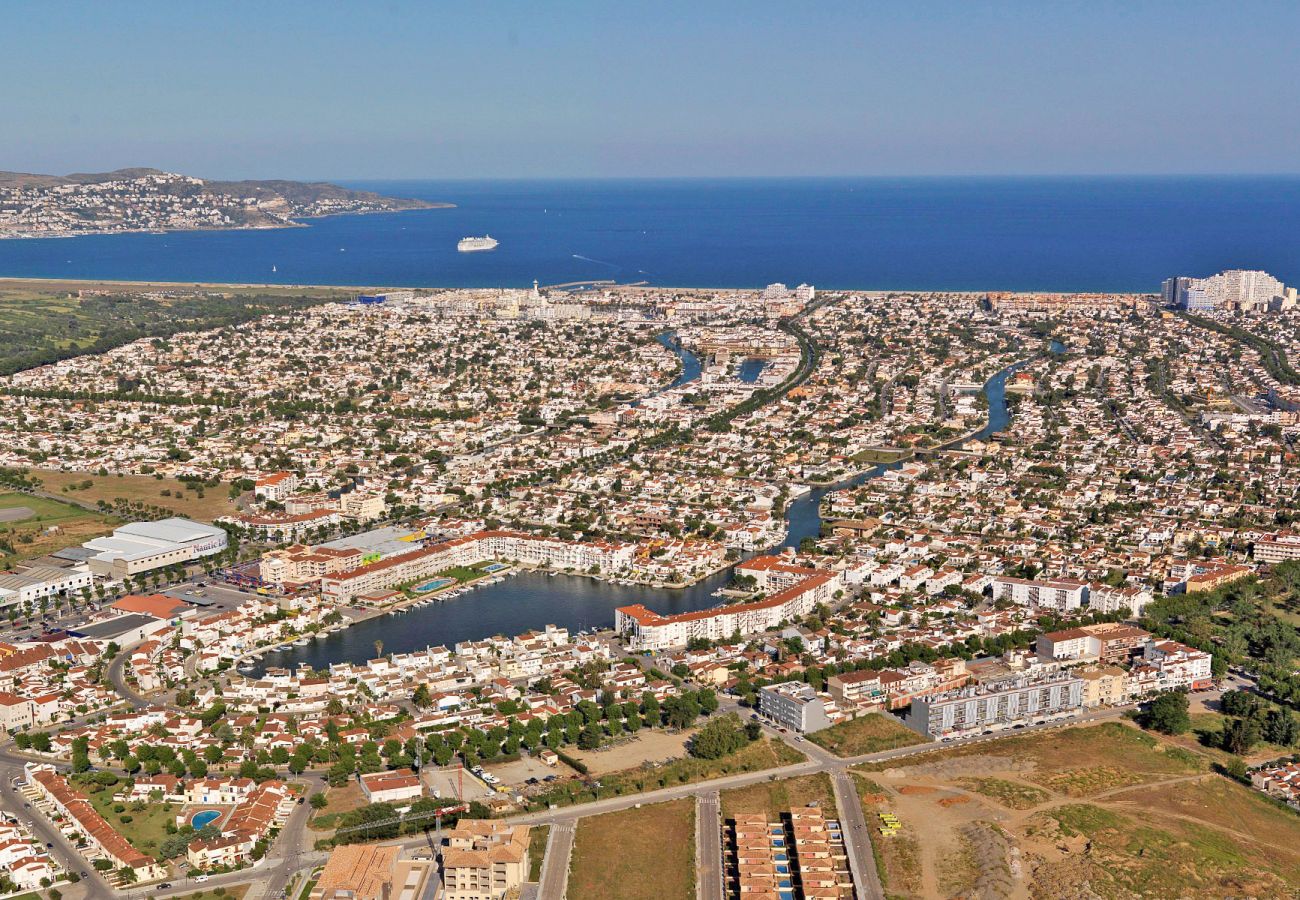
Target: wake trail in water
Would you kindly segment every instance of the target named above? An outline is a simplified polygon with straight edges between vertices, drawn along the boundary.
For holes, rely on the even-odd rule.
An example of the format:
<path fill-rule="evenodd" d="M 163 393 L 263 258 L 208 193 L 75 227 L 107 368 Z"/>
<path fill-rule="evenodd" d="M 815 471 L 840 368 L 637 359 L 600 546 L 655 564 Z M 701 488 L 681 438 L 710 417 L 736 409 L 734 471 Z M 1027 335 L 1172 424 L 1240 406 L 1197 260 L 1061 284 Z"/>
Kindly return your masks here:
<path fill-rule="evenodd" d="M 599 265 L 607 267 L 614 270 L 619 270 L 623 267 L 617 264 L 588 257 L 576 253 L 571 256 L 576 259 L 593 263 Z"/>

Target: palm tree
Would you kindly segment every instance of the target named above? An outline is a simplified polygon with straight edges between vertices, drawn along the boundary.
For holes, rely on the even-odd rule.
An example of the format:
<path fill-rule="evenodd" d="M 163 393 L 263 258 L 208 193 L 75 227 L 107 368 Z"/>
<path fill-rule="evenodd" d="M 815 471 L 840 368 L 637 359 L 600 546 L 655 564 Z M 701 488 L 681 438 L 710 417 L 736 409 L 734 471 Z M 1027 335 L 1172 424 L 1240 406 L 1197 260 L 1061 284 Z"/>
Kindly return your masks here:
<path fill-rule="evenodd" d="M 376 639 L 374 642 L 374 646 L 376 658 L 381 657 L 383 653 L 383 647 L 384 645 L 382 639 Z"/>

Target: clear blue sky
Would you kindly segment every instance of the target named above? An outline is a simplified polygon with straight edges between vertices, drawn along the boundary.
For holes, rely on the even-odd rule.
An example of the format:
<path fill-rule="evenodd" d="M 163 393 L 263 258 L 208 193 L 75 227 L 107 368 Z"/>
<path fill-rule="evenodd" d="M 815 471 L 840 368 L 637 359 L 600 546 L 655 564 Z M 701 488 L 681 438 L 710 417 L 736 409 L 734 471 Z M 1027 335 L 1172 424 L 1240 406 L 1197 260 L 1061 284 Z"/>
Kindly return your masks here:
<path fill-rule="evenodd" d="M 709 2 L 353 2 L 184 2 L 13 2 L 0 21 L 0 169 L 58 173 L 147 164 L 209 177 L 378 178 L 412 177 L 1296 172 L 1300 166 L 1300 2 L 1055 2 Z"/>

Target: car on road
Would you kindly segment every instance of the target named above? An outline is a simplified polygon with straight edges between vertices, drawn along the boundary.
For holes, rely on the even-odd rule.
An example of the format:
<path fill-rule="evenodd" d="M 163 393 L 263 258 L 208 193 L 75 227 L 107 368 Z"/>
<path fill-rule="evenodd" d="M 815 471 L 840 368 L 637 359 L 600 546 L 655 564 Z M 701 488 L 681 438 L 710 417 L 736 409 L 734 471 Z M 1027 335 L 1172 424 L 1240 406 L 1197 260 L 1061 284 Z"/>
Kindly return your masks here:
<path fill-rule="evenodd" d="M 209 876 L 205 874 L 201 874 L 195 876 L 193 880 L 197 883 L 202 883 L 208 880 Z"/>
<path fill-rule="evenodd" d="M 158 889 L 164 890 L 172 887 L 171 883 L 165 882 L 159 885 L 158 884 Z"/>
<path fill-rule="evenodd" d="M 48 848 L 52 849 L 54 845 L 53 844 L 52 842 L 46 842 L 45 846 Z"/>

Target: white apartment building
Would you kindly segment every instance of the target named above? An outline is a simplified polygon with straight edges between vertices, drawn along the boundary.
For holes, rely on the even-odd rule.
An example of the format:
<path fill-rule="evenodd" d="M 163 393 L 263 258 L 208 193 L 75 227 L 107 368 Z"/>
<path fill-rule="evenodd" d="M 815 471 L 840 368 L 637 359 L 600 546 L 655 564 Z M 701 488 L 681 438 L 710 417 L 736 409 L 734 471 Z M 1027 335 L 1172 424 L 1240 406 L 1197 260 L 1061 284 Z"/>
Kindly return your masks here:
<path fill-rule="evenodd" d="M 759 690 L 760 711 L 762 715 L 778 725 L 802 733 L 815 731 L 831 726 L 831 721 L 827 715 L 825 702 L 809 684 L 793 681 L 764 687 Z"/>
<path fill-rule="evenodd" d="M 1300 534 L 1280 533 L 1274 533 L 1257 539 L 1254 544 L 1253 557 L 1256 562 L 1273 564 L 1296 559 L 1300 559 Z"/>
<path fill-rule="evenodd" d="M 639 604 L 618 608 L 615 612 L 615 630 L 626 637 L 631 648 L 641 650 L 663 650 L 684 645 L 694 638 L 722 641 L 737 633 L 744 635 L 762 632 L 808 614 L 820 603 L 830 602 L 841 585 L 840 574 L 810 570 L 814 572 L 796 584 L 759 601 L 673 615 L 663 616 Z"/>
<path fill-rule="evenodd" d="M 938 740 L 945 740 L 988 731 L 1000 731 L 1020 725 L 1034 724 L 1066 718 L 1077 714 L 1084 708 L 1083 679 L 1065 672 L 1055 671 L 1050 673 L 1035 673 L 993 683 L 969 686 L 936 695 L 913 698 L 906 724 L 920 733 Z"/>
<path fill-rule="evenodd" d="M 1008 599 L 1019 605 L 1037 608 L 1045 608 L 1066 612 L 1079 609 L 1088 599 L 1088 585 L 1084 582 L 1072 579 L 1032 580 L 1000 576 L 993 580 L 993 600 Z"/>

